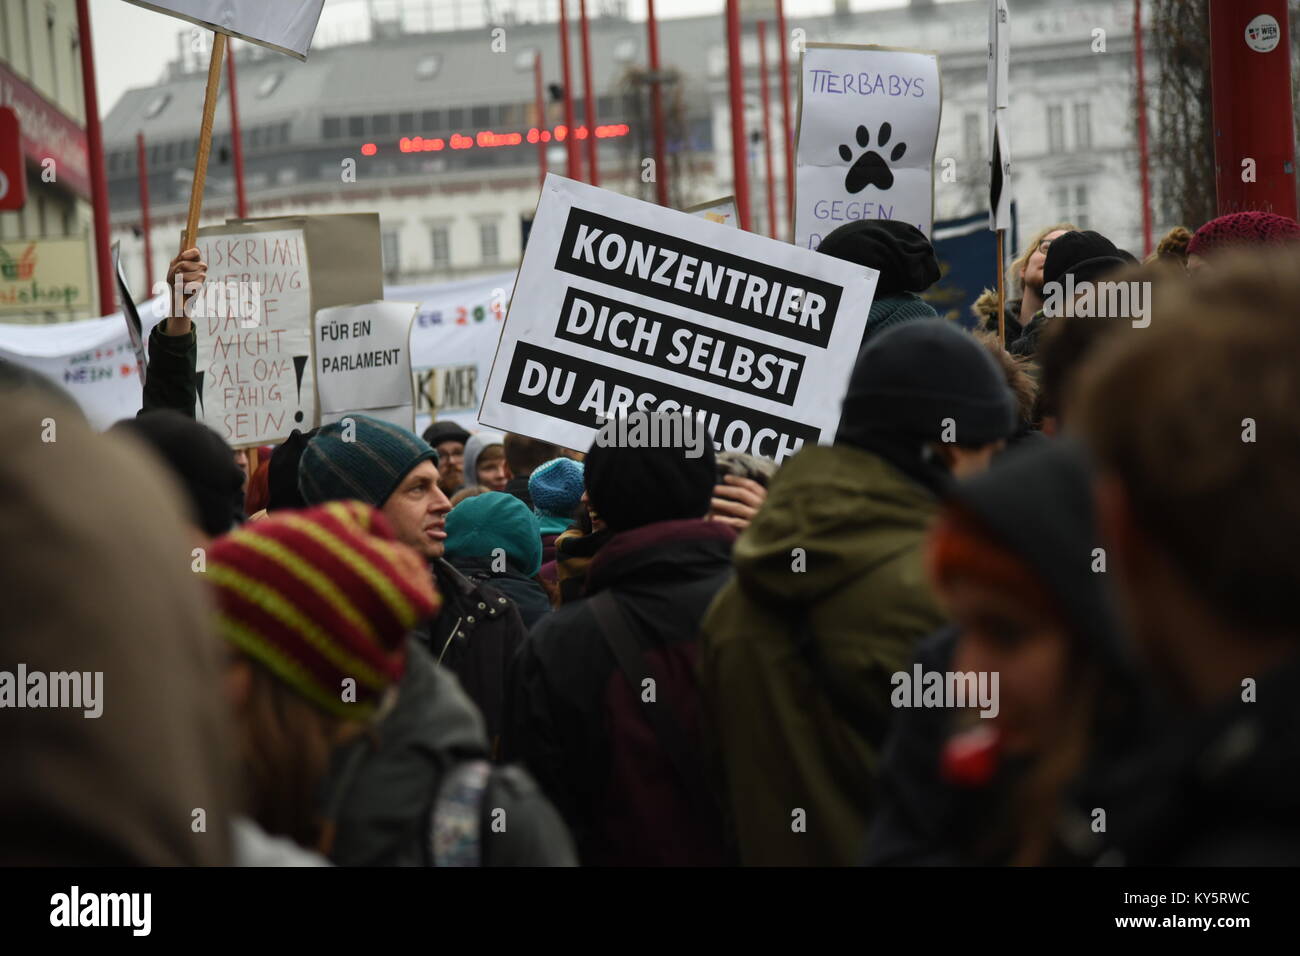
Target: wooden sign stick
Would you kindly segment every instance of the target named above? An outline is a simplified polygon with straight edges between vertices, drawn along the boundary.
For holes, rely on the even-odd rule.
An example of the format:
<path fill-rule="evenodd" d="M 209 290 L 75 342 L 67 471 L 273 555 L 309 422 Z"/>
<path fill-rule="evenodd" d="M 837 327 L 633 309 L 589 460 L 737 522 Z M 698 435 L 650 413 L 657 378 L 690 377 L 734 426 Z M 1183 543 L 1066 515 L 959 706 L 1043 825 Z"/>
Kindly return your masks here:
<path fill-rule="evenodd" d="M 227 38 L 225 33 L 215 32 L 207 79 L 203 115 L 187 219 L 181 251 L 194 247 L 201 209 L 211 145 L 213 122 L 218 97 Z"/>

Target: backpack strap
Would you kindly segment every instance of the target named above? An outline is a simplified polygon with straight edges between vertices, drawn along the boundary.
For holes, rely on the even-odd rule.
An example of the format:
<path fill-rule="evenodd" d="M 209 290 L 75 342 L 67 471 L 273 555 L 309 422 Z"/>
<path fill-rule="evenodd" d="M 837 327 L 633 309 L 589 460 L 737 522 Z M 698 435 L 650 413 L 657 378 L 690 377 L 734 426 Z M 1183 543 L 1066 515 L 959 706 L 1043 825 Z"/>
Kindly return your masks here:
<path fill-rule="evenodd" d="M 430 814 L 429 831 L 429 854 L 432 865 L 438 867 L 477 867 L 483 864 L 482 841 L 483 798 L 491 773 L 491 763 L 486 760 L 470 760 L 457 765 L 449 771 L 439 790 Z"/>
<path fill-rule="evenodd" d="M 659 676 L 643 655 L 640 645 L 622 608 L 609 590 L 603 590 L 588 599 L 588 604 L 595 616 L 599 630 L 635 696 L 641 701 L 643 715 L 674 767 L 691 803 L 703 814 L 717 814 L 717 802 L 707 785 L 699 758 L 667 700 L 662 703 L 646 701 L 640 692 L 645 678 L 654 679 L 656 688 L 662 686 Z"/>

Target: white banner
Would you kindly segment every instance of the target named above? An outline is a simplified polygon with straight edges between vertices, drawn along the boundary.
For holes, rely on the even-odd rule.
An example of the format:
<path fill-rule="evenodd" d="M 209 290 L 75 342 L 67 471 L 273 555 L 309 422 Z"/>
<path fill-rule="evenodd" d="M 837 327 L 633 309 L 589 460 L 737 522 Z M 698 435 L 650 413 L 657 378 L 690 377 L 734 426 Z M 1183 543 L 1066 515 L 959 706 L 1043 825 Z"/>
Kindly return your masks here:
<path fill-rule="evenodd" d="M 300 59 L 306 58 L 325 0 L 127 0 L 136 5 L 195 23 L 208 29 L 259 44 Z"/>
<path fill-rule="evenodd" d="M 878 274 L 873 270 L 550 174 L 545 184 L 479 417 L 483 424 L 583 450 L 591 445 L 601 416 L 622 409 L 687 413 L 700 417 L 717 447 L 783 460 L 805 444 L 833 441 L 846 382 L 857 353 Z"/>
<path fill-rule="evenodd" d="M 314 331 L 321 424 L 332 423 L 352 412 L 359 412 L 411 429 L 414 424 L 409 338 L 418 304 L 382 301 L 360 305 L 327 308 L 317 311 Z"/>
<path fill-rule="evenodd" d="M 936 53 L 867 46 L 808 43 L 801 59 L 799 123 L 796 152 L 796 246 L 815 250 L 824 237 L 843 223 L 866 219 L 893 219 L 910 223 L 929 236 L 933 220 L 933 165 L 939 129 L 942 97 L 938 61 Z"/>

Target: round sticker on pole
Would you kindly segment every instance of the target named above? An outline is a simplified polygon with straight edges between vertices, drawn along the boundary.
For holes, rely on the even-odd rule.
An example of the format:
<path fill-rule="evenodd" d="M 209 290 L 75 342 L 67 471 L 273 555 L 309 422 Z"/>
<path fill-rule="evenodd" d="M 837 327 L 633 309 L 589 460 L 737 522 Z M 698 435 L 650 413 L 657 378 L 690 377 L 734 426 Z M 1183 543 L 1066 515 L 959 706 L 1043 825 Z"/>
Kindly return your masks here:
<path fill-rule="evenodd" d="M 1280 42 L 1281 32 L 1278 22 L 1272 15 L 1262 14 L 1251 20 L 1246 26 L 1245 37 L 1247 44 L 1254 52 L 1267 53 L 1275 49 Z"/>

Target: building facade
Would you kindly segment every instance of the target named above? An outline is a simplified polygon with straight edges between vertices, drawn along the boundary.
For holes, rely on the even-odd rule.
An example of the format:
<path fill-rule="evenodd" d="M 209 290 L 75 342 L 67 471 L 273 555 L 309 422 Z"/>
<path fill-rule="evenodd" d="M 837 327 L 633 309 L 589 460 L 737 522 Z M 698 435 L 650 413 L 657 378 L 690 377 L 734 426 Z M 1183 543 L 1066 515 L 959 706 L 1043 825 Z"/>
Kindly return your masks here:
<path fill-rule="evenodd" d="M 316 46 L 305 64 L 235 42 L 249 215 L 377 211 L 381 218 L 386 279 L 395 285 L 487 274 L 516 266 L 538 197 L 540 137 L 550 171 L 565 174 L 568 131 L 550 86 L 561 82 L 557 25 L 518 14 L 496 23 L 434 32 L 391 21 L 371 23 L 367 41 Z M 1013 12 L 1010 137 L 1020 236 L 1062 219 L 1104 232 L 1135 253 L 1142 253 L 1131 10 L 1126 0 L 1019 0 Z M 977 213 L 987 205 L 986 1 L 916 1 L 896 8 L 787 19 L 788 37 L 767 31 L 779 236 L 786 236 L 778 42 L 791 43 L 791 107 L 797 113 L 799 43 L 807 41 L 863 43 L 938 50 L 945 100 L 936 160 L 936 216 L 941 219 Z M 105 148 L 113 226 L 133 288 L 161 279 L 183 227 L 203 94 L 207 52 L 188 48 L 193 33 L 185 32 L 165 82 L 124 94 L 105 120 Z M 664 20 L 659 24 L 672 202 L 680 207 L 733 193 L 724 24 L 717 15 Z M 575 24 L 570 43 L 584 180 L 588 136 L 597 142 L 601 185 L 651 200 L 646 160 L 651 155 L 644 23 L 606 13 L 590 23 L 596 114 L 594 130 L 585 124 L 579 34 Z M 745 5 L 746 122 L 749 129 L 752 228 L 768 233 L 762 153 L 755 19 L 770 18 L 770 6 L 757 2 Z M 235 215 L 228 100 L 222 91 L 202 222 L 220 222 Z M 146 270 L 141 251 L 136 132 L 145 136 L 154 257 Z M 540 53 L 547 92 L 542 117 L 535 106 L 533 59 Z M 945 158 L 954 175 L 940 176 Z"/>
<path fill-rule="evenodd" d="M 18 211 L 0 211 L 0 322 L 49 322 L 88 317 L 98 312 L 95 293 L 89 165 L 84 126 L 83 88 L 75 0 L 0 0 L 0 106 L 14 109 L 20 125 L 20 139 L 26 167 L 26 204 Z"/>

